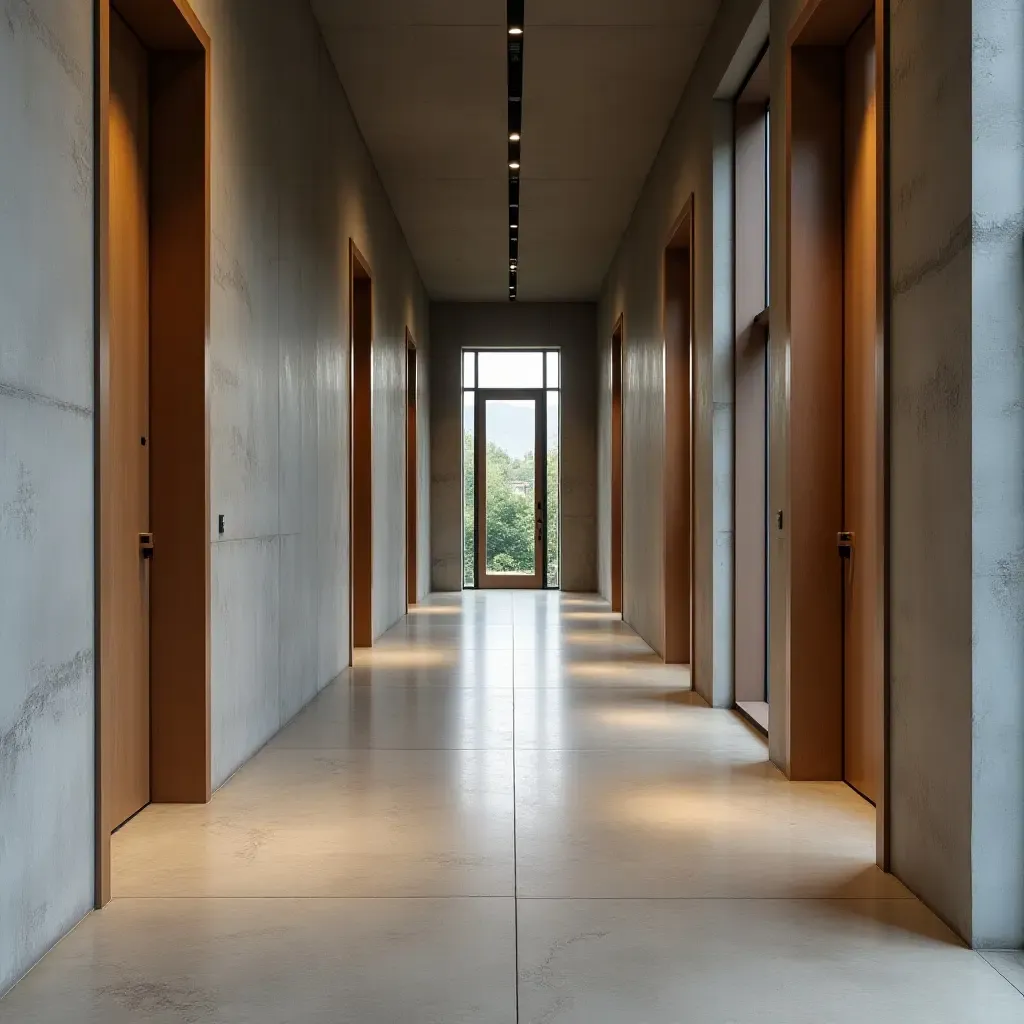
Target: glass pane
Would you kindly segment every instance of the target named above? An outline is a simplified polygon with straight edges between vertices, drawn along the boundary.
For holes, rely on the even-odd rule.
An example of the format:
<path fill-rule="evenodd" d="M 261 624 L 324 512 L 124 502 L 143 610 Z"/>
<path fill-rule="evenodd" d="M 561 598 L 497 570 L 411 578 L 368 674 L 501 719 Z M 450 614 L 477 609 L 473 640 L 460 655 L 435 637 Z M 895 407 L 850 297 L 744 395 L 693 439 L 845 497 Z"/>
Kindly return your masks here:
<path fill-rule="evenodd" d="M 489 575 L 533 575 L 536 566 L 535 527 L 536 475 L 535 457 L 536 427 L 536 403 L 532 400 L 491 400 L 486 402 L 486 570 Z"/>
<path fill-rule="evenodd" d="M 471 388 L 475 387 L 475 352 L 464 352 L 463 361 L 463 388 Z"/>
<path fill-rule="evenodd" d="M 484 352 L 478 353 L 479 388 L 543 388 L 543 352 Z"/>
<path fill-rule="evenodd" d="M 463 428 L 463 518 L 464 522 L 463 541 L 463 586 L 472 588 L 475 584 L 475 546 L 474 542 L 475 508 L 475 392 L 464 393 Z"/>
<path fill-rule="evenodd" d="M 548 587 L 556 588 L 560 586 L 560 425 L 559 415 L 560 409 L 559 395 L 555 392 L 547 392 L 547 438 L 546 442 L 547 454 L 546 479 L 547 499 L 547 564 L 546 583 Z"/>
<path fill-rule="evenodd" d="M 549 388 L 556 388 L 560 387 L 559 378 L 559 352 L 549 352 L 546 354 L 547 364 L 547 373 L 546 386 Z"/>

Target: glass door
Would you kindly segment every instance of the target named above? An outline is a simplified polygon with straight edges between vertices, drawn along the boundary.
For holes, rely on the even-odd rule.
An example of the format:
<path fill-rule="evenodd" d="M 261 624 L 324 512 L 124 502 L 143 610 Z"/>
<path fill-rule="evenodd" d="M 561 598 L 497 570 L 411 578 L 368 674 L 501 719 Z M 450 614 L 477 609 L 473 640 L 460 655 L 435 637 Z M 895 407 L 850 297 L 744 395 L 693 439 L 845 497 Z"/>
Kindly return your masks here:
<path fill-rule="evenodd" d="M 527 589 L 544 587 L 547 520 L 546 402 L 544 389 L 478 389 L 476 401 L 476 481 L 483 483 L 475 488 L 477 585 L 482 588 L 503 589 Z"/>

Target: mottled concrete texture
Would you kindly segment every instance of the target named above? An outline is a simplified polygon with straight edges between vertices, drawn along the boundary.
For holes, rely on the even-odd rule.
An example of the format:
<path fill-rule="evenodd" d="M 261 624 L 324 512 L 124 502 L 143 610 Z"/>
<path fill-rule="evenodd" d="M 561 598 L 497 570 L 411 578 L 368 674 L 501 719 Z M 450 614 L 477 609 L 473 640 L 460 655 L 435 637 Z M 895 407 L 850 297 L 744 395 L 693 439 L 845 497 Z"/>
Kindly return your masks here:
<path fill-rule="evenodd" d="M 405 330 L 408 325 L 426 358 L 429 338 L 426 294 L 360 134 L 313 16 L 305 3 L 239 3 L 228 0 L 196 0 L 194 7 L 212 38 L 213 58 L 211 429 L 213 783 L 219 785 L 348 663 L 348 416 L 348 250 L 350 236 L 369 261 L 374 277 L 374 633 L 381 633 L 405 611 Z M 427 377 L 421 376 L 421 509 L 427 511 Z M 422 580 L 426 581 L 428 519 L 421 519 Z M 217 515 L 225 515 L 225 535 L 217 536 Z"/>
<path fill-rule="evenodd" d="M 595 305 L 588 303 L 431 303 L 431 578 L 434 591 L 462 590 L 462 439 L 461 353 L 464 348 L 558 347 L 562 352 L 562 371 L 561 588 L 568 591 L 591 592 L 597 589 L 596 424 L 597 383 Z"/>
<path fill-rule="evenodd" d="M 89 909 L 93 894 L 93 341 L 92 6 L 79 0 L 2 0 L 0 8 L 0 412 L 0 994 Z"/>
<path fill-rule="evenodd" d="M 615 320 L 623 314 L 623 447 L 624 451 L 623 568 L 624 617 L 653 648 L 662 650 L 664 623 L 663 593 L 664 535 L 662 503 L 664 448 L 664 339 L 662 323 L 662 259 L 675 221 L 691 193 L 695 204 L 694 409 L 694 547 L 697 587 L 694 610 L 695 686 L 705 698 L 722 707 L 732 704 L 732 596 L 733 592 L 732 461 L 733 457 L 731 121 L 714 97 L 760 6 L 758 0 L 726 0 L 720 9 L 606 279 L 599 306 L 599 508 L 602 593 L 610 595 L 610 339 Z"/>
<path fill-rule="evenodd" d="M 891 853 L 893 869 L 963 936 L 971 936 L 972 615 L 971 388 L 971 5 L 953 0 L 910 0 L 893 13 L 891 25 L 892 210 L 890 572 L 891 600 Z"/>
<path fill-rule="evenodd" d="M 977 945 L 1024 946 L 1024 725 L 1024 4 L 1002 0 L 973 0 L 971 87 L 972 103 L 972 406 L 972 659 L 973 691 L 972 936 Z"/>
<path fill-rule="evenodd" d="M 908 0 L 894 8 L 892 20 L 892 256 L 891 711 L 892 863 L 895 871 L 966 938 L 978 946 L 1020 946 L 1024 941 L 1024 576 L 1024 128 L 1024 8 L 1018 3 Z"/>

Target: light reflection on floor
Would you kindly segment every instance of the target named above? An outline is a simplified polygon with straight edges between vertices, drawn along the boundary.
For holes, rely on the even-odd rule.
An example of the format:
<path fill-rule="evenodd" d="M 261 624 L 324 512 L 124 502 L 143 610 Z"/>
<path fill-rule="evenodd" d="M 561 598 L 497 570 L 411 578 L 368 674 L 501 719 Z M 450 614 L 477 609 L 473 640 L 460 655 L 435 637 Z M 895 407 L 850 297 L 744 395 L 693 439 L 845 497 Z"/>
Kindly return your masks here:
<path fill-rule="evenodd" d="M 602 601 L 590 595 L 486 592 L 435 596 L 407 616 L 291 722 L 204 806 L 150 806 L 113 839 L 113 905 L 83 922 L 0 1006 L 0 1022 L 259 1024 L 298 1022 L 513 1024 L 517 1020 L 548 1024 L 818 1024 L 905 1024 L 1007 1024 L 1024 1022 L 1024 999 L 980 957 L 959 947 L 945 928 L 897 882 L 874 868 L 873 810 L 847 788 L 833 783 L 789 783 L 768 760 L 764 742 L 732 712 L 711 710 L 691 691 L 686 667 L 666 666 Z M 992 959 L 1002 971 L 1024 970 L 1014 959 Z"/>

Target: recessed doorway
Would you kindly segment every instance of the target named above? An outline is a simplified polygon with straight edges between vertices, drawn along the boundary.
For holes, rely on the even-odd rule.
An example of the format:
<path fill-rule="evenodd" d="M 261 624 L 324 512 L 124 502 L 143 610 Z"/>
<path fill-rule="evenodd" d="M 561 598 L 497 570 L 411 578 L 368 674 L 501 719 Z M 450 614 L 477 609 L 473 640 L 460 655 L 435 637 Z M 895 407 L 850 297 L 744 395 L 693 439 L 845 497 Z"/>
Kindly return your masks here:
<path fill-rule="evenodd" d="M 371 648 L 374 638 L 373 615 L 373 427 L 372 404 L 373 314 L 373 282 L 369 263 L 352 241 L 350 247 L 350 361 L 352 385 L 350 430 L 351 446 L 350 501 L 350 563 L 351 585 L 350 648 Z"/>
<path fill-rule="evenodd" d="M 876 53 L 884 52 L 883 21 L 877 0 L 817 0 L 810 2 L 790 35 L 788 57 L 789 90 L 788 145 L 790 305 L 790 475 L 789 546 L 791 551 L 790 660 L 785 766 L 792 778 L 844 780 L 878 807 L 880 860 L 884 863 L 885 698 L 884 693 L 885 579 L 885 429 L 883 391 L 884 345 L 884 224 L 879 202 L 884 150 L 884 127 L 878 114 L 884 82 Z"/>
<path fill-rule="evenodd" d="M 692 433 L 693 377 L 693 234 L 694 226 L 693 199 L 691 195 L 670 234 L 663 261 L 663 315 L 665 394 L 664 401 L 664 481 L 663 656 L 666 663 L 694 665 L 692 644 L 693 582 L 693 437 Z"/>
<path fill-rule="evenodd" d="M 97 179 L 97 567 L 99 654 L 97 697 L 96 904 L 103 907 L 111 895 L 111 834 L 150 802 L 204 802 L 210 798 L 210 547 L 208 369 L 209 305 L 209 39 L 185 0 L 101 0 L 97 7 L 98 174 Z"/>
<path fill-rule="evenodd" d="M 611 502 L 610 526 L 611 530 L 611 552 L 610 559 L 611 581 L 611 608 L 613 612 L 623 613 L 623 427 L 622 394 L 623 320 L 620 314 L 613 331 L 611 345 Z"/>

